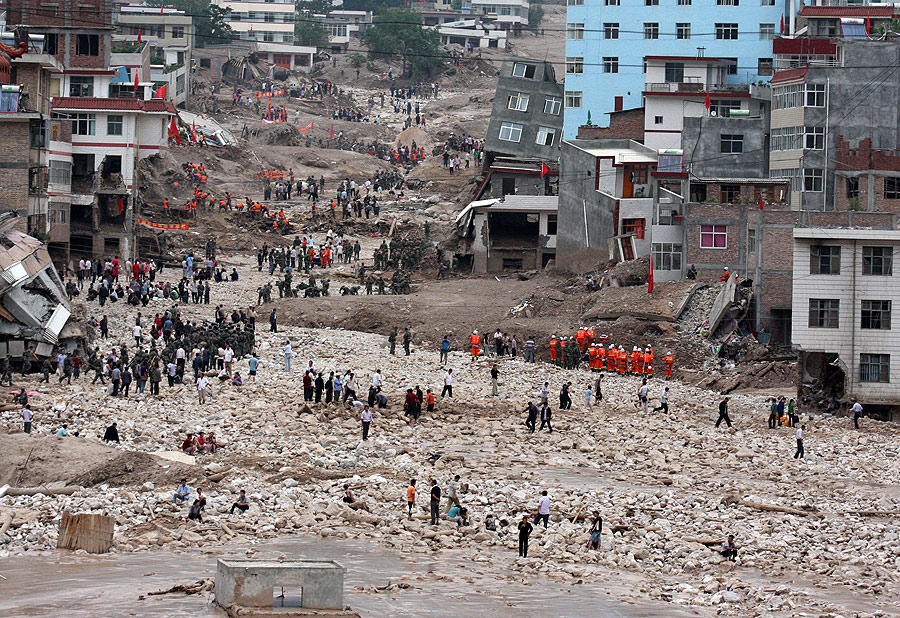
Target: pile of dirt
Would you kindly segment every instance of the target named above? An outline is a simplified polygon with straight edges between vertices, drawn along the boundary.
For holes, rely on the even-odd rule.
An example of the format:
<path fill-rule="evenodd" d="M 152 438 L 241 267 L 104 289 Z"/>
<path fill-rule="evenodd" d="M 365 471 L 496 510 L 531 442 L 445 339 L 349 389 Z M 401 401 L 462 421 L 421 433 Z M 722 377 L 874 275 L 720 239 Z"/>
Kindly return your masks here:
<path fill-rule="evenodd" d="M 300 146 L 306 142 L 306 138 L 297 131 L 293 124 L 285 123 L 277 123 L 270 125 L 265 125 L 256 129 L 256 141 L 260 143 L 269 145 L 292 146 Z"/>
<path fill-rule="evenodd" d="M 685 307 L 695 289 L 701 285 L 691 281 L 679 281 L 656 284 L 652 293 L 648 293 L 646 286 L 612 287 L 605 287 L 591 297 L 592 306 L 582 316 L 585 321 L 591 321 L 599 319 L 615 319 L 620 316 L 627 315 L 644 319 L 675 321 Z"/>
<path fill-rule="evenodd" d="M 431 150 L 432 139 L 423 129 L 414 126 L 408 128 L 399 134 L 395 142 L 395 146 L 410 146 L 414 141 L 418 148 L 425 148 L 427 152 Z"/>
<path fill-rule="evenodd" d="M 180 478 L 196 478 L 202 475 L 202 467 L 183 464 L 165 460 L 150 454 L 118 449 L 96 442 L 73 436 L 65 437 L 28 435 L 23 433 L 11 434 L 0 433 L 0 451 L 9 465 L 0 468 L 0 485 L 7 484 L 19 487 L 41 486 L 50 484 L 94 486 L 105 482 L 113 486 L 139 485 L 149 480 L 159 485 L 176 484 Z"/>

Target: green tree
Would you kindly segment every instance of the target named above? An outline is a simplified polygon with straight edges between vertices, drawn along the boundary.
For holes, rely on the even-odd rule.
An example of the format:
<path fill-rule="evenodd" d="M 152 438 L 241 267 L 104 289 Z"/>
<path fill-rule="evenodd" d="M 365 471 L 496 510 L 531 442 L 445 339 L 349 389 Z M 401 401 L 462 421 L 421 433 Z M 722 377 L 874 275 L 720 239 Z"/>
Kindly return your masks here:
<path fill-rule="evenodd" d="M 234 38 L 234 32 L 229 25 L 225 23 L 225 19 L 231 10 L 211 3 L 207 0 L 172 0 L 175 8 L 182 10 L 193 17 L 193 21 L 195 36 L 195 47 L 202 47 L 226 42 Z"/>
<path fill-rule="evenodd" d="M 415 11 L 404 9 L 385 10 L 365 33 L 363 41 L 368 46 L 370 59 L 387 58 L 398 55 L 402 61 L 402 75 L 416 78 L 428 76 L 441 65 L 441 53 L 439 45 L 439 35 L 436 30 L 423 28 L 421 15 Z"/>
<path fill-rule="evenodd" d="M 324 47 L 327 45 L 329 37 L 327 32 L 322 24 L 313 20 L 310 14 L 299 13 L 295 22 L 295 44 L 305 46 Z"/>
<path fill-rule="evenodd" d="M 451 0 L 451 2 L 450 6 L 451 10 L 457 11 L 461 10 L 462 6 L 462 0 Z"/>
<path fill-rule="evenodd" d="M 332 5 L 331 0 L 297 0 L 296 5 L 298 12 L 305 12 L 315 14 L 328 14 L 332 9 Z"/>
<path fill-rule="evenodd" d="M 531 4 L 528 13 L 528 27 L 535 30 L 541 23 L 545 14 L 543 7 L 537 4 Z"/>
<path fill-rule="evenodd" d="M 385 11 L 390 9 L 403 7 L 405 3 L 404 0 L 344 0 L 342 8 L 345 10 L 365 10 L 372 11 L 373 14 L 380 15 Z"/>

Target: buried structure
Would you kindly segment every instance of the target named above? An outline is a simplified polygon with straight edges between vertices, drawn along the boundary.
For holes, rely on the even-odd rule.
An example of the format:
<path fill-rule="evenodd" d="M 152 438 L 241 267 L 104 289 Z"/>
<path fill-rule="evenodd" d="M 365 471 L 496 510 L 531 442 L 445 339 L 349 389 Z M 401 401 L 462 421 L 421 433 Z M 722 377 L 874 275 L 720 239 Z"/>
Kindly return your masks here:
<path fill-rule="evenodd" d="M 311 610 L 328 610 L 327 615 L 356 616 L 351 612 L 345 612 L 343 602 L 343 581 L 345 569 L 334 561 L 290 560 L 221 560 L 217 561 L 216 578 L 216 603 L 228 611 L 230 615 L 266 615 L 276 607 L 279 616 L 290 615 L 305 616 Z M 283 608 L 294 608 L 288 615 Z M 317 611 L 315 615 L 323 615 Z"/>

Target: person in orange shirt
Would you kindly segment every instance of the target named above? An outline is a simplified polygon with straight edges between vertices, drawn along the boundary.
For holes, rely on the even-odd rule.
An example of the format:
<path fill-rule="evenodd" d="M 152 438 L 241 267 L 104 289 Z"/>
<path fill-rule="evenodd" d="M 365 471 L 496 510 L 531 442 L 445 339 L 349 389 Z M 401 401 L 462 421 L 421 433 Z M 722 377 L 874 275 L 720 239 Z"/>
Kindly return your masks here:
<path fill-rule="evenodd" d="M 614 344 L 610 344 L 607 353 L 607 371 L 612 372 L 616 372 L 617 364 L 618 352 Z"/>
<path fill-rule="evenodd" d="M 622 346 L 619 346 L 617 356 L 617 367 L 619 375 L 624 375 L 626 372 L 627 358 L 628 358 L 627 354 Z"/>
<path fill-rule="evenodd" d="M 479 356 L 480 350 L 481 338 L 479 335 L 477 330 L 473 330 L 472 335 L 468 338 L 470 339 L 472 360 L 477 360 Z"/>
<path fill-rule="evenodd" d="M 631 373 L 640 375 L 642 373 L 643 357 L 643 353 L 636 345 L 633 349 L 631 357 Z"/>
<path fill-rule="evenodd" d="M 606 350 L 602 343 L 596 344 L 597 354 L 597 371 L 602 371 L 604 368 L 606 360 Z"/>
<path fill-rule="evenodd" d="M 416 479 L 411 479 L 407 491 L 408 514 L 408 518 L 412 520 L 412 512 L 415 505 L 416 491 Z"/>
<path fill-rule="evenodd" d="M 315 200 L 312 204 L 312 213 L 313 217 L 315 217 L 317 213 L 317 208 Z"/>
<path fill-rule="evenodd" d="M 585 344 L 586 331 L 584 327 L 582 327 L 577 330 L 575 338 L 579 346 L 579 350 L 582 354 L 584 352 Z"/>
<path fill-rule="evenodd" d="M 168 210 L 169 206 L 169 202 L 168 198 L 165 198 L 164 201 L 163 206 L 164 210 Z"/>
<path fill-rule="evenodd" d="M 652 347 L 648 345 L 644 354 L 644 372 L 647 377 L 652 377 L 653 373 L 653 367 L 654 357 Z"/>
<path fill-rule="evenodd" d="M 430 387 L 427 391 L 426 396 L 427 412 L 432 413 L 434 412 L 435 401 L 435 397 Z"/>
<path fill-rule="evenodd" d="M 311 267 L 314 263 L 315 253 L 315 248 L 310 246 L 309 251 L 310 263 Z"/>
<path fill-rule="evenodd" d="M 558 341 L 556 335 L 552 335 L 549 343 L 550 357 L 552 363 L 557 363 L 557 349 Z"/>
<path fill-rule="evenodd" d="M 673 367 L 674 363 L 674 359 L 671 352 L 667 352 L 663 358 L 664 362 L 664 367 L 665 377 L 668 381 L 672 376 Z"/>

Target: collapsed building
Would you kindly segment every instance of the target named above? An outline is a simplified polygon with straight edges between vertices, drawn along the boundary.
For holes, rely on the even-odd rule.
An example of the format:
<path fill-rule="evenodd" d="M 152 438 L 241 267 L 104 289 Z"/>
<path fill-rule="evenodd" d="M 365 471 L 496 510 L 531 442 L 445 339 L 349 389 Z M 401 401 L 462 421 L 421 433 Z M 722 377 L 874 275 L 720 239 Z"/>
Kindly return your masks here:
<path fill-rule="evenodd" d="M 0 359 L 10 354 L 16 361 L 20 359 L 29 346 L 33 346 L 36 354 L 41 357 L 51 356 L 59 344 L 70 350 L 74 348 L 83 335 L 78 326 L 70 321 L 71 309 L 63 283 L 51 259 L 46 246 L 40 240 L 13 229 L 19 218 L 8 212 L 0 215 Z"/>

